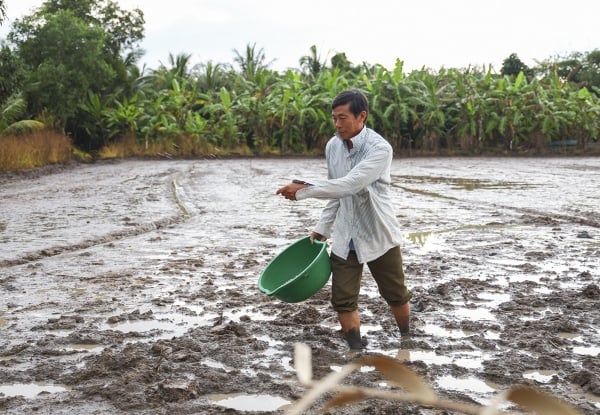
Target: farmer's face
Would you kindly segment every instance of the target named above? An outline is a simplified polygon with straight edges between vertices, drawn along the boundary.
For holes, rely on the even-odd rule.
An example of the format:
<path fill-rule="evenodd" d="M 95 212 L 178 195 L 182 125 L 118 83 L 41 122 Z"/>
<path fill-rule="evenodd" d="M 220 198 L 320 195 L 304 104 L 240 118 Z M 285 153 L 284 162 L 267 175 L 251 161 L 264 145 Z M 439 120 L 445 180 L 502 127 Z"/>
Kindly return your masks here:
<path fill-rule="evenodd" d="M 356 118 L 350 110 L 350 103 L 338 106 L 331 110 L 335 128 L 339 137 L 343 139 L 349 139 L 357 135 L 363 128 L 367 115 L 366 111 L 362 111 Z"/>

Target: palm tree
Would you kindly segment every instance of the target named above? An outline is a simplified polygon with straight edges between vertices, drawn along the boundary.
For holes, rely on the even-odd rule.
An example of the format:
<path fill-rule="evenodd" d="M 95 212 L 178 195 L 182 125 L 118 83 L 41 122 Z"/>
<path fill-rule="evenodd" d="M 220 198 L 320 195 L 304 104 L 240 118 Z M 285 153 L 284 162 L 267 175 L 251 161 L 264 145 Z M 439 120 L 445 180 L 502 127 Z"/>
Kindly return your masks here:
<path fill-rule="evenodd" d="M 248 80 L 253 81 L 257 76 L 257 75 L 266 70 L 271 65 L 273 61 L 266 63 L 266 56 L 263 48 L 256 50 L 256 44 L 251 45 L 247 44 L 245 52 L 245 55 L 243 55 L 235 49 L 234 50 L 235 56 L 233 60 L 240 67 L 242 75 Z"/>
<path fill-rule="evenodd" d="M 218 91 L 221 87 L 226 86 L 228 81 L 227 74 L 223 64 L 215 64 L 211 61 L 201 64 L 199 67 L 199 71 L 197 75 L 197 83 L 200 90 L 205 91 Z"/>
<path fill-rule="evenodd" d="M 309 55 L 302 56 L 299 61 L 301 68 L 309 75 L 314 79 L 316 79 L 321 71 L 325 69 L 326 65 L 325 61 L 321 61 L 321 59 L 317 52 L 317 49 L 315 45 L 311 45 L 310 50 L 311 54 Z"/>
<path fill-rule="evenodd" d="M 170 88 L 174 80 L 180 81 L 190 78 L 190 73 L 193 68 L 190 68 L 191 55 L 183 53 L 176 55 L 176 56 L 169 52 L 168 61 L 169 67 L 161 62 L 158 69 L 151 72 L 158 89 Z"/>
<path fill-rule="evenodd" d="M 0 25 L 5 21 L 6 17 L 6 9 L 5 2 L 2 0 L 0 0 Z"/>
<path fill-rule="evenodd" d="M 44 128 L 46 126 L 41 122 L 36 120 L 22 119 L 25 115 L 27 107 L 25 99 L 18 95 L 9 98 L 5 103 L 0 106 L 0 134 L 5 135 L 11 134 L 14 135 L 29 132 L 35 130 Z"/>

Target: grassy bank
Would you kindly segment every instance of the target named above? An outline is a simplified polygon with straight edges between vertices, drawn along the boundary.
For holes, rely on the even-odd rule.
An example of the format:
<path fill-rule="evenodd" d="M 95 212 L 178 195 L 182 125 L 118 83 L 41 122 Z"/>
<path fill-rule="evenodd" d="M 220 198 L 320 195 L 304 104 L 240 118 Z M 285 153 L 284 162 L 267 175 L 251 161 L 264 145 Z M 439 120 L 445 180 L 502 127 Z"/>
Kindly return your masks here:
<path fill-rule="evenodd" d="M 305 154 L 282 154 L 278 151 L 266 149 L 257 154 L 245 146 L 239 146 L 233 149 L 224 149 L 196 139 L 192 136 L 183 135 L 175 138 L 149 142 L 141 142 L 131 135 L 101 148 L 93 157 L 73 147 L 68 137 L 50 130 L 41 130 L 25 135 L 12 135 L 0 136 L 0 172 L 13 172 L 33 169 L 54 164 L 66 164 L 74 158 L 78 160 L 102 160 L 136 158 L 178 158 L 247 156 L 266 157 L 289 156 L 318 156 L 323 155 L 315 150 Z M 600 146 L 592 146 L 585 150 L 572 146 L 553 147 L 548 145 L 537 148 L 522 148 L 509 151 L 501 148 L 488 148 L 474 153 L 457 148 L 450 150 L 441 148 L 436 151 L 401 149 L 396 157 L 509 156 L 513 157 L 526 156 L 532 157 L 563 156 L 600 156 Z"/>
<path fill-rule="evenodd" d="M 174 138 L 147 142 L 141 141 L 130 135 L 105 146 L 101 148 L 98 154 L 98 159 L 108 159 L 138 157 L 164 157 L 168 158 L 177 157 L 198 157 L 210 155 L 226 155 L 231 152 L 226 152 L 219 148 L 196 138 L 190 135 L 181 135 Z M 235 151 L 236 154 L 251 155 L 250 149 L 244 148 L 240 148 Z"/>
<path fill-rule="evenodd" d="M 63 164 L 70 161 L 72 153 L 72 146 L 68 137 L 58 133 L 46 130 L 41 130 L 25 135 L 12 135 L 0 136 L 0 170 L 5 172 L 31 169 L 53 164 Z"/>

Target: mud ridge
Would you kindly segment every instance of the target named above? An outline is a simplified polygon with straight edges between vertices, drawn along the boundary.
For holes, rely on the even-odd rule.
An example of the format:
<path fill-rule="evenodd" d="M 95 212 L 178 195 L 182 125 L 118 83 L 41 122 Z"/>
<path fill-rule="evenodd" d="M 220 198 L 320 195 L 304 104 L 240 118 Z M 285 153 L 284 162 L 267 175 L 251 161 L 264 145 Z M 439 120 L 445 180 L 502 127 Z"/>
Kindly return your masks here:
<path fill-rule="evenodd" d="M 141 235 L 145 233 L 175 225 L 184 221 L 188 217 L 183 214 L 166 218 L 137 226 L 133 229 L 111 233 L 97 238 L 93 238 L 76 244 L 46 248 L 37 252 L 33 252 L 16 259 L 4 260 L 0 260 L 0 268 L 5 268 L 30 263 L 41 259 L 55 256 L 70 252 L 74 252 L 90 248 L 95 246 L 117 241 L 127 238 Z"/>

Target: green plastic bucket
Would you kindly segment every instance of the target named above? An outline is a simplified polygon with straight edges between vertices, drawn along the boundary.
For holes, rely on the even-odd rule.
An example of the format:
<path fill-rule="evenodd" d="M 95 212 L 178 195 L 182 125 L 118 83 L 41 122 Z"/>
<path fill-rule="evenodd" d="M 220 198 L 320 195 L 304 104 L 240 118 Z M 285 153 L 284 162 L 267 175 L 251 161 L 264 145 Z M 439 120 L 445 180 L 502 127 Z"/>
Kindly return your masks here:
<path fill-rule="evenodd" d="M 308 236 L 295 242 L 280 253 L 267 265 L 259 279 L 258 284 L 259 290 L 268 295 L 273 296 L 285 302 L 292 303 L 304 301 L 318 292 L 327 282 L 331 274 L 331 265 L 326 243 L 315 240 L 312 245 Z"/>

